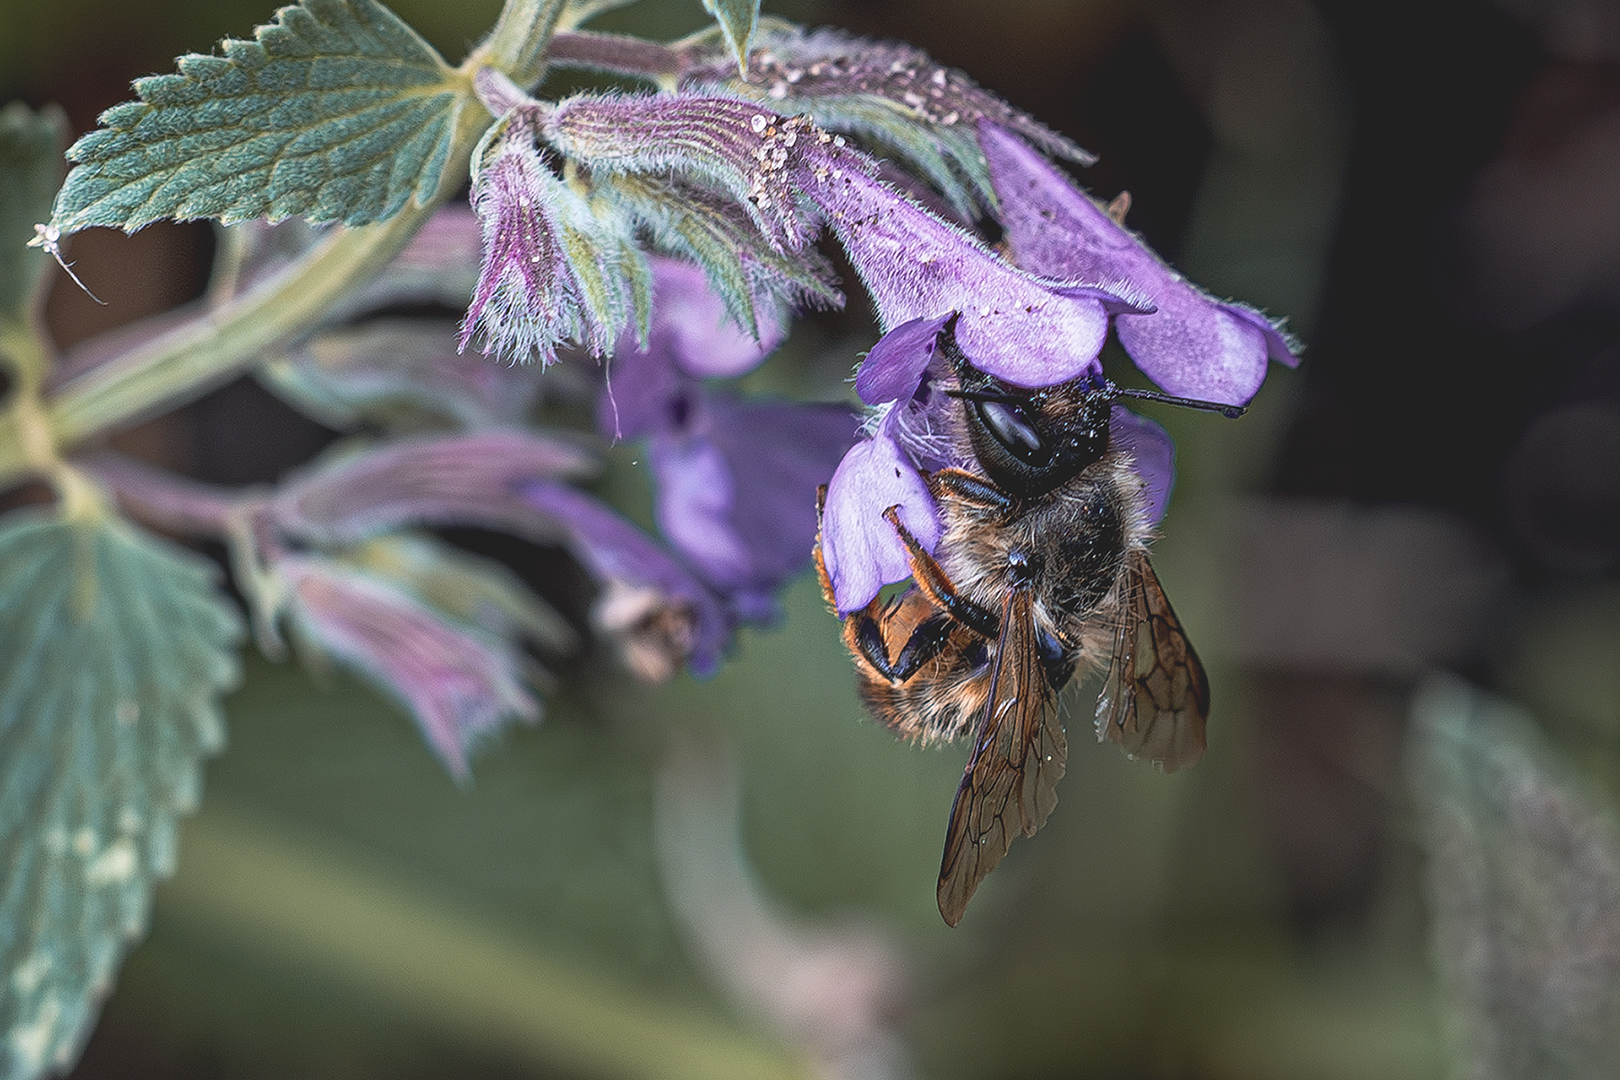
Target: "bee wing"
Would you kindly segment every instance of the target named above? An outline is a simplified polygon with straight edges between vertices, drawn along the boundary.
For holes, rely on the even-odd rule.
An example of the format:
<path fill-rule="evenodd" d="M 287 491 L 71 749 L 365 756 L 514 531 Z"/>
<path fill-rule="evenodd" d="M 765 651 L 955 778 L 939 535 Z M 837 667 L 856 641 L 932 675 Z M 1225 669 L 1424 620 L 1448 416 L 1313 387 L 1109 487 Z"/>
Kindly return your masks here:
<path fill-rule="evenodd" d="M 1131 757 L 1145 757 L 1168 772 L 1197 763 L 1206 748 L 1205 726 L 1211 700 L 1207 677 L 1143 550 L 1130 551 L 1120 582 L 1122 592 L 1112 660 L 1097 708 L 1098 733 L 1118 743 Z"/>
<path fill-rule="evenodd" d="M 1007 597 L 994 659 L 990 692 L 971 755 L 950 814 L 937 894 L 940 911 L 948 925 L 957 925 L 980 881 L 1000 862 L 1018 834 L 1033 835 L 1056 807 L 1056 786 L 1065 769 L 1067 744 L 1040 661 L 1030 593 L 1018 589 Z"/>

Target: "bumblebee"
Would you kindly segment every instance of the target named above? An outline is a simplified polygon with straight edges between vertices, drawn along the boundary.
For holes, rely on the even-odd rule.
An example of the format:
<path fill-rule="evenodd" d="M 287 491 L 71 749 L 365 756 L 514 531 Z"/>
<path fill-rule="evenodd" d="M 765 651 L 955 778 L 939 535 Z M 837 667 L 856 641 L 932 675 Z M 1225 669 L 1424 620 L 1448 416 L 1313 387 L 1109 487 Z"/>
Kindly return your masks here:
<path fill-rule="evenodd" d="M 1107 668 L 1096 711 L 1098 734 L 1169 772 L 1194 764 L 1203 756 L 1210 695 L 1205 673 L 1149 562 L 1144 486 L 1127 453 L 1109 444 L 1112 404 L 1122 396 L 1146 396 L 1238 414 L 1238 409 L 1133 392 L 1085 379 L 1035 391 L 1015 386 L 972 367 L 946 328 L 939 352 L 954 373 L 956 458 L 977 468 L 944 468 L 926 477 L 945 527 L 932 556 L 889 509 L 885 514 L 908 553 L 912 584 L 845 617 L 842 634 L 859 673 L 861 695 L 870 712 L 901 736 L 923 742 L 972 735 L 972 751 L 951 809 L 938 885 L 938 906 L 947 925 L 957 925 L 979 883 L 999 863 L 1018 834 L 1033 835 L 1052 813 L 1068 750 L 1056 696 L 1076 676 Z M 834 595 L 818 541 L 816 560 L 829 604 Z"/>

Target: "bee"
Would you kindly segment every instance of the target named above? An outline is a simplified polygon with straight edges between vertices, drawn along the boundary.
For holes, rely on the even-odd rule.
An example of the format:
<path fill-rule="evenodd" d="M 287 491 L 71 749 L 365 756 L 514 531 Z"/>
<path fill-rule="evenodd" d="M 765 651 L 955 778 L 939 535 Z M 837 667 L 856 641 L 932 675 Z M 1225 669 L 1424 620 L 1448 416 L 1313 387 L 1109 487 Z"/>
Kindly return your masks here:
<path fill-rule="evenodd" d="M 1119 397 L 1139 396 L 1239 415 L 1243 409 L 1135 391 L 1084 379 L 1038 390 L 1018 387 L 972 367 L 946 326 L 938 347 L 956 382 L 945 391 L 962 403 L 952 422 L 957 459 L 977 468 L 946 467 L 926 477 L 945 527 L 932 556 L 889 508 L 885 515 L 907 551 L 912 583 L 844 618 L 842 634 L 859 673 L 861 697 L 875 717 L 902 736 L 925 743 L 972 735 L 972 750 L 950 812 L 936 896 L 944 922 L 955 927 L 980 882 L 997 866 L 1018 835 L 1033 835 L 1052 813 L 1068 750 L 1056 697 L 1078 675 L 1106 669 L 1096 711 L 1098 734 L 1169 772 L 1195 764 L 1203 756 L 1210 695 L 1206 674 L 1149 561 L 1144 484 L 1127 453 L 1109 442 L 1111 410 Z M 836 607 L 818 539 L 816 559 L 827 600 Z"/>

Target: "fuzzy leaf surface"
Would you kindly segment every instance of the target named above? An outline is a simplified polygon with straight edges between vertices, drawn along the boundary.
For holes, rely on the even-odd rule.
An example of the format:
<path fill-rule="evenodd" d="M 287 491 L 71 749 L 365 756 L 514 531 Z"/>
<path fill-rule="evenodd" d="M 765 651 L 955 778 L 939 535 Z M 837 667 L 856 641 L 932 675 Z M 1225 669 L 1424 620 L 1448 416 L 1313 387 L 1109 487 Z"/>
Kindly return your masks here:
<path fill-rule="evenodd" d="M 145 928 L 153 883 L 174 869 L 177 816 L 195 807 L 200 788 L 200 760 L 221 746 L 224 734 L 216 698 L 237 679 L 238 618 L 218 594 L 209 565 L 114 520 L 68 523 L 47 512 L 13 514 L 0 529 L 0 760 L 0 978 L 0 1080 L 27 1080 L 74 1061 L 128 946 Z"/>
<path fill-rule="evenodd" d="M 180 59 L 178 74 L 150 76 L 134 83 L 140 100 L 117 105 L 101 116 L 102 127 L 75 142 L 68 155 L 76 163 L 58 197 L 53 222 L 64 234 L 97 224 L 132 231 L 158 219 L 215 218 L 227 224 L 261 216 L 274 221 L 295 215 L 358 226 L 388 219 L 413 197 L 420 205 L 434 192 L 445 164 L 459 110 L 469 94 L 442 59 L 415 31 L 375 0 L 306 0 L 278 11 L 275 23 L 256 29 L 254 41 L 225 40 L 221 56 L 191 54 Z"/>

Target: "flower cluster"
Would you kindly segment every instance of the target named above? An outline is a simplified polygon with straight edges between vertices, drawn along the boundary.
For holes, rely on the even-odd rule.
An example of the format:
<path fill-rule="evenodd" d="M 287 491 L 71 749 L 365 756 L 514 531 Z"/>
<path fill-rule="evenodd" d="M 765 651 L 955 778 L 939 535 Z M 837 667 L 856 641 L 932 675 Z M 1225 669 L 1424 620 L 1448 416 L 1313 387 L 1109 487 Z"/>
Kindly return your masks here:
<path fill-rule="evenodd" d="M 269 384 L 327 422 L 384 434 L 331 454 L 266 494 L 191 491 L 109 458 L 96 467 L 126 502 L 171 525 L 228 538 L 263 641 L 274 648 L 281 626 L 402 696 L 451 772 L 465 775 L 468 745 L 509 717 L 533 719 L 540 705 L 527 687 L 544 676 L 523 642 L 557 653 L 571 647 L 572 631 L 510 574 L 457 551 L 426 530 L 469 525 L 564 549 L 598 587 L 590 623 L 630 670 L 646 679 L 715 671 L 737 625 L 771 617 L 780 585 L 807 566 L 817 530 L 816 488 L 827 484 L 821 547 L 839 611 L 856 610 L 910 571 L 888 509 L 931 551 L 942 533 L 926 474 L 961 462 L 948 430 L 943 334 L 978 369 L 1025 388 L 1102 376 L 1098 356 L 1111 330 L 1149 378 L 1171 393 L 1236 404 L 1253 396 L 1270 361 L 1294 362 L 1288 341 L 1257 311 L 1211 298 L 1185 282 L 1045 158 L 1089 159 L 1078 147 L 912 48 L 768 27 L 744 77 L 701 46 L 647 50 L 671 90 L 536 99 L 490 68 L 477 73 L 477 93 L 496 118 L 474 155 L 471 209 L 443 209 L 393 265 L 309 339 L 262 369 Z M 749 397 L 723 384 L 755 370 L 784 341 L 795 308 L 843 303 L 816 242 L 825 232 L 841 246 L 873 303 L 882 335 L 856 373 L 855 390 L 869 410 L 864 429 L 849 408 Z M 538 411 L 591 418 L 599 438 L 642 441 L 655 488 L 650 535 L 586 489 L 599 455 L 583 438 L 534 426 Z M 1162 515 L 1173 475 L 1171 443 L 1159 427 L 1116 406 L 1110 434 L 1143 475 L 1150 517 Z M 252 232 L 234 278 L 243 289 L 268 276 L 308 237 L 292 225 Z M 377 313 L 471 294 L 458 333 L 434 337 Z M 988 206 L 1004 226 L 1001 251 L 961 223 Z M 472 343 L 508 361 L 543 360 L 549 375 L 464 354 Z M 884 149 L 884 163 L 853 145 L 858 136 Z M 567 48 L 613 47 L 580 37 Z"/>

